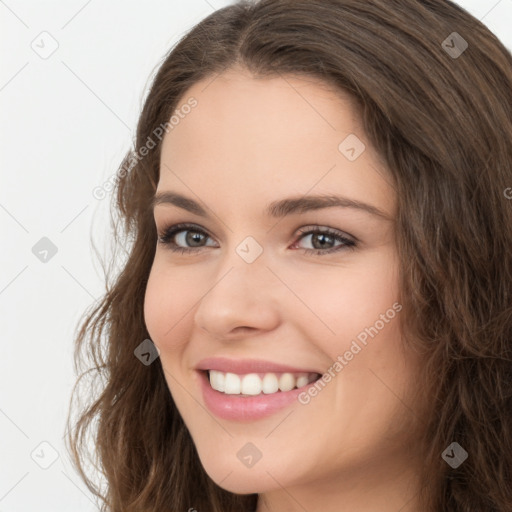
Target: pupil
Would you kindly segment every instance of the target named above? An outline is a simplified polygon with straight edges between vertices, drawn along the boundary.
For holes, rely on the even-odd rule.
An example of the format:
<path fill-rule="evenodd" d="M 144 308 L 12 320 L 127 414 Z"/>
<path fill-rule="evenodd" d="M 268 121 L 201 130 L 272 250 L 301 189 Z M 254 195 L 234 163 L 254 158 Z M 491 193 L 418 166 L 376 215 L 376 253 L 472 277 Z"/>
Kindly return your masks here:
<path fill-rule="evenodd" d="M 327 243 L 328 243 L 328 239 L 332 238 L 329 236 L 331 235 L 321 234 L 316 236 L 320 239 L 320 248 L 322 248 L 326 245 L 325 244 L 327 238 Z"/>
<path fill-rule="evenodd" d="M 200 233 L 196 233 L 192 235 L 187 235 L 187 243 L 190 245 L 194 245 L 195 242 L 200 242 L 201 240 L 202 235 Z"/>

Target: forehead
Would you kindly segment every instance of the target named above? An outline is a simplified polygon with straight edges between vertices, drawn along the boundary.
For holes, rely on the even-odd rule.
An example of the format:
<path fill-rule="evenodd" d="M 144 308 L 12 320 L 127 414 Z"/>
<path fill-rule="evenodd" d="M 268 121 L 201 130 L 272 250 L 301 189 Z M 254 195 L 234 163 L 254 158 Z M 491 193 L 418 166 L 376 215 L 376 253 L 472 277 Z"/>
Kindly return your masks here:
<path fill-rule="evenodd" d="M 244 70 L 231 70 L 196 83 L 183 96 L 176 110 L 193 98 L 198 104 L 187 111 L 165 136 L 162 147 L 159 191 L 171 189 L 182 192 L 207 192 L 213 188 L 232 204 L 248 202 L 256 195 L 269 200 L 285 195 L 304 194 L 313 189 L 315 193 L 342 193 L 358 199 L 371 199 L 389 212 L 393 211 L 394 199 L 388 177 L 377 155 L 365 137 L 356 108 L 350 96 L 314 78 L 283 75 L 270 78 L 257 78 Z M 354 160 L 349 160 L 343 152 L 346 148 L 345 140 L 351 145 L 360 144 L 356 149 L 363 152 Z"/>
<path fill-rule="evenodd" d="M 246 136 L 245 140 L 256 148 L 259 142 L 285 149 L 291 141 L 304 140 L 314 140 L 335 131 L 341 133 L 361 130 L 351 97 L 314 78 L 282 75 L 270 78 L 255 77 L 246 70 L 230 70 L 221 74 L 207 78 L 195 84 L 185 93 L 178 106 L 185 104 L 189 98 L 197 99 L 197 105 L 189 114 L 182 116 L 179 124 L 166 137 L 171 146 L 181 144 L 184 139 L 190 140 L 191 130 L 200 145 L 206 144 L 210 141 L 222 142 L 230 138 L 241 140 Z"/>

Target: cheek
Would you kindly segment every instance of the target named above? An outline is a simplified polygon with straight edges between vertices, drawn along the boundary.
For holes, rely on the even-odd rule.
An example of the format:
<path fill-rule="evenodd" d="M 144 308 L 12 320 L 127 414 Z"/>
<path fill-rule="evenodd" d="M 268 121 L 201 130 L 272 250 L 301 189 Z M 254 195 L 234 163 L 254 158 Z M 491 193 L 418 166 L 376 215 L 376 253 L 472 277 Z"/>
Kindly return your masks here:
<path fill-rule="evenodd" d="M 161 314 L 159 310 L 159 301 L 157 300 L 158 294 L 158 287 L 150 276 L 146 288 L 144 302 L 144 316 L 146 327 L 151 339 L 155 341 L 160 337 L 157 335 L 158 331 L 159 319 L 161 318 Z"/>
<path fill-rule="evenodd" d="M 378 338 L 396 337 L 394 326 L 399 315 L 399 307 L 398 269 L 393 264 L 392 258 L 369 258 L 356 266 L 346 270 L 342 269 L 338 272 L 334 272 L 303 285 L 304 293 L 311 308 L 318 317 L 324 321 L 325 326 L 318 322 L 314 323 L 325 337 L 326 326 L 332 331 L 326 338 L 330 348 L 327 352 L 332 355 L 338 355 L 341 350 L 348 349 L 351 341 L 359 337 L 364 342 L 365 338 L 371 339 L 367 329 L 375 334 L 374 325 L 379 332 Z"/>
<path fill-rule="evenodd" d="M 155 263 L 151 271 L 146 288 L 144 303 L 144 316 L 147 330 L 151 338 L 161 350 L 177 348 L 183 344 L 183 340 L 188 338 L 186 331 L 190 322 L 186 321 L 192 313 L 192 307 L 199 297 L 194 291 L 196 287 L 193 281 L 180 278 L 180 272 L 170 272 L 161 269 L 159 264 Z"/>

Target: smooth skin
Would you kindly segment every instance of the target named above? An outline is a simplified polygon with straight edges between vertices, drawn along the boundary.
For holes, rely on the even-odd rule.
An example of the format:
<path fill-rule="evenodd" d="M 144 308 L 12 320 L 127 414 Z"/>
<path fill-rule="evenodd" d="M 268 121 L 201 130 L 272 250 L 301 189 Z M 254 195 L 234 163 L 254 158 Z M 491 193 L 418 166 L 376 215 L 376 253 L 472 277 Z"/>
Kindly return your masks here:
<path fill-rule="evenodd" d="M 420 359 L 402 342 L 396 313 L 308 404 L 295 403 L 270 417 L 248 423 L 218 419 L 205 407 L 195 367 L 202 358 L 217 356 L 261 359 L 325 372 L 365 329 L 371 327 L 396 303 L 400 303 L 395 228 L 397 198 L 388 173 L 366 139 L 350 97 L 313 78 L 290 76 L 256 78 L 244 69 L 234 68 L 192 86 L 179 104 L 194 96 L 198 103 L 163 139 L 161 170 L 157 192 L 174 191 L 197 201 L 207 212 L 207 218 L 166 203 L 155 205 L 154 216 L 159 236 L 171 225 L 183 222 L 192 223 L 207 233 L 202 237 L 193 230 L 177 232 L 172 241 L 195 252 L 181 254 L 159 241 L 147 286 L 144 311 L 148 332 L 159 349 L 168 387 L 196 446 L 205 471 L 220 486 L 236 494 L 260 493 L 257 512 L 353 512 L 417 512 L 418 469 L 421 464 L 415 424 L 417 405 L 410 400 Z M 286 198 L 333 194 L 363 202 L 381 210 L 384 217 L 357 208 L 333 207 L 294 213 L 278 219 L 264 214 L 268 203 Z M 351 133 L 367 146 L 360 156 L 351 162 L 338 146 Z M 264 250 L 251 264 L 243 259 L 236 248 L 249 236 Z M 250 441 L 261 453 L 261 459 L 248 469 L 236 455 Z M 300 228 L 332 229 L 357 243 L 349 248 L 335 238 L 323 237 L 321 233 L 301 235 Z"/>

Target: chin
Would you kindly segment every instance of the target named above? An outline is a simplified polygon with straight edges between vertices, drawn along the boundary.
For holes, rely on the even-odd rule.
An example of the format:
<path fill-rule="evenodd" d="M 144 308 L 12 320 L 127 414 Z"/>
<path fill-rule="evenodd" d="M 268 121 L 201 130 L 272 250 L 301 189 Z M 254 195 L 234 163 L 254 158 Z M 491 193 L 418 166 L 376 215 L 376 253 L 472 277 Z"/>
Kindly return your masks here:
<path fill-rule="evenodd" d="M 287 482 L 270 467 L 263 465 L 261 460 L 251 468 L 247 467 L 237 459 L 221 462 L 218 457 L 214 460 L 210 461 L 201 461 L 206 472 L 211 479 L 220 487 L 227 491 L 237 494 L 246 494 L 261 493 L 280 488 L 282 486 L 287 486 Z"/>

